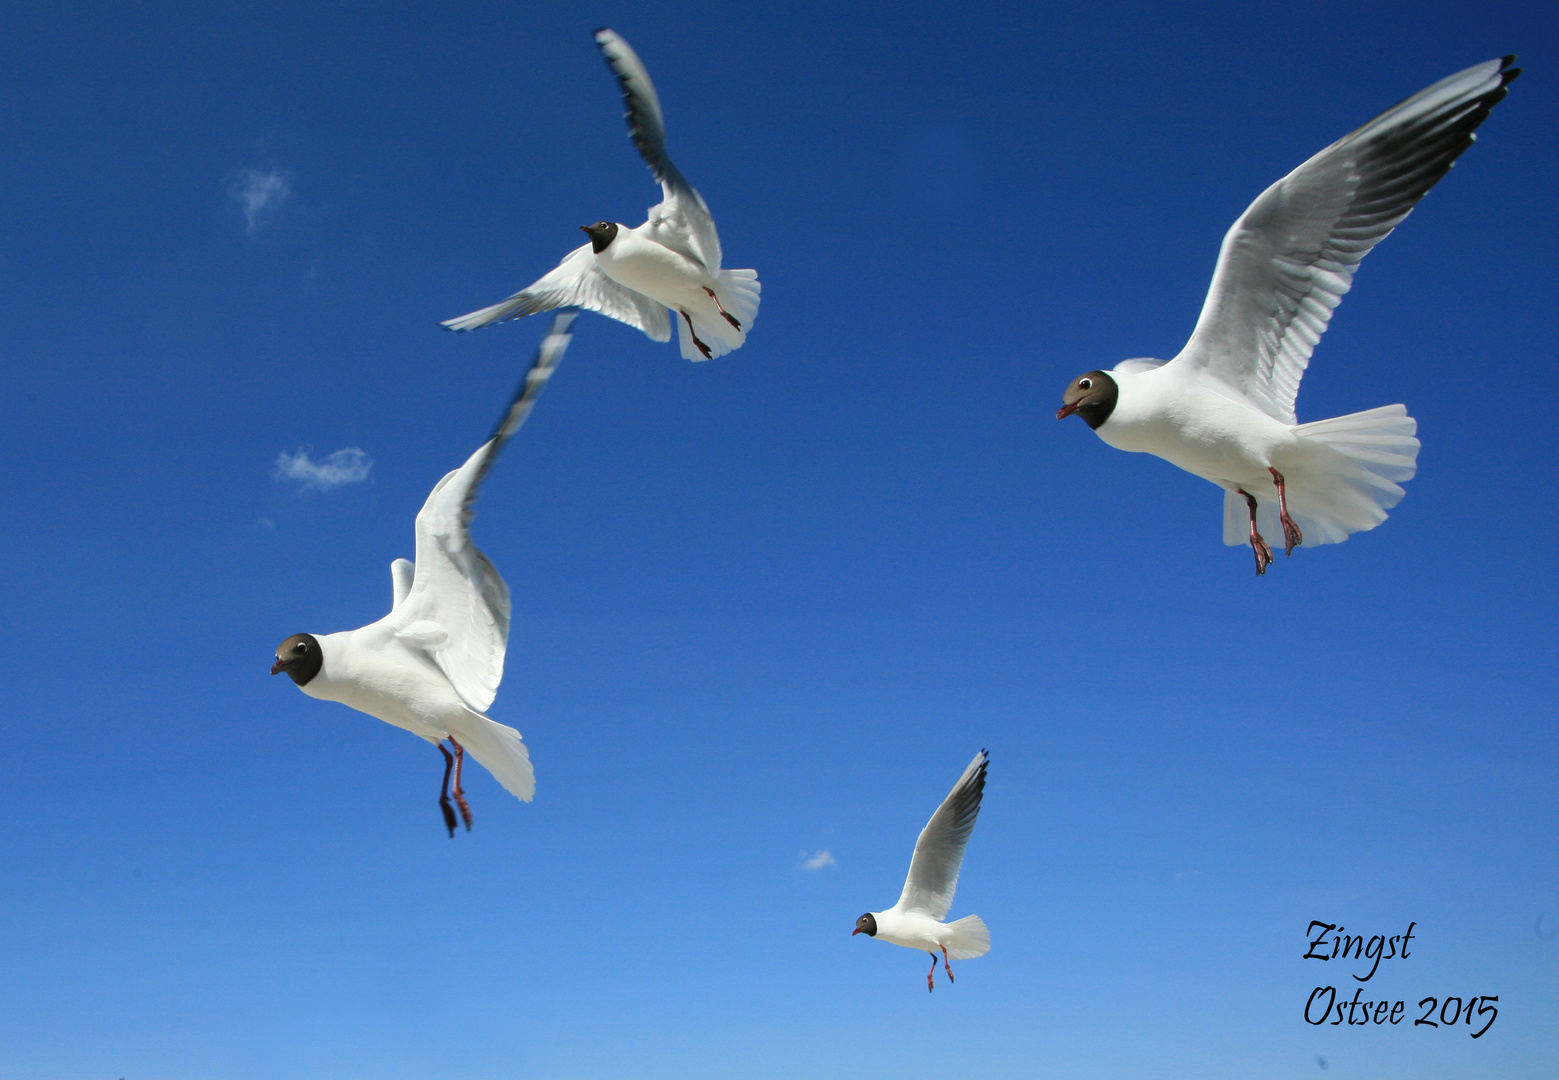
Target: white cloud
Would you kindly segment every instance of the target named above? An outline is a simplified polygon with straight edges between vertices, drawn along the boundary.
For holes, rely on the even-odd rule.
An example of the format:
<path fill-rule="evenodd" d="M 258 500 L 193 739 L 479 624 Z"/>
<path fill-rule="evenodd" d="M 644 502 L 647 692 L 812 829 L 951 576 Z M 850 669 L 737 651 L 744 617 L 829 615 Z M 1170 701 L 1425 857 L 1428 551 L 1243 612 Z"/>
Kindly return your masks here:
<path fill-rule="evenodd" d="M 822 849 L 809 857 L 807 852 L 803 850 L 799 855 L 802 859 L 801 868 L 807 870 L 819 870 L 829 867 L 837 867 L 837 862 L 828 849 Z"/>
<path fill-rule="evenodd" d="M 346 484 L 360 483 L 368 479 L 374 460 L 359 448 L 351 447 L 335 451 L 318 462 L 311 460 L 308 450 L 300 448 L 296 455 L 282 451 L 278 456 L 273 476 L 280 481 L 295 481 L 301 483 L 300 492 L 327 492 Z"/>
<path fill-rule="evenodd" d="M 274 214 L 277 209 L 291 194 L 292 175 L 280 170 L 264 171 L 246 168 L 238 172 L 231 182 L 229 190 L 233 198 L 240 203 L 246 222 L 246 231 L 252 235 Z"/>

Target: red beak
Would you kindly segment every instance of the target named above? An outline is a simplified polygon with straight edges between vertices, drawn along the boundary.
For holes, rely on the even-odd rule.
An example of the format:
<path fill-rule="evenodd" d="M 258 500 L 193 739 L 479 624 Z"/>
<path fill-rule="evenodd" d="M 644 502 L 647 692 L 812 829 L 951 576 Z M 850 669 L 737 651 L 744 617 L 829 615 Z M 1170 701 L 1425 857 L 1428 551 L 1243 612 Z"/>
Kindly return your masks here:
<path fill-rule="evenodd" d="M 857 929 L 852 930 L 851 937 L 861 932 L 860 928 L 855 928 Z"/>
<path fill-rule="evenodd" d="M 1080 406 L 1081 402 L 1076 403 L 1065 404 L 1056 412 L 1056 419 L 1061 420 L 1075 413 Z"/>
<path fill-rule="evenodd" d="M 274 675 L 279 673 L 286 669 L 291 664 L 292 660 L 284 660 L 278 657 L 270 669 L 270 673 Z"/>

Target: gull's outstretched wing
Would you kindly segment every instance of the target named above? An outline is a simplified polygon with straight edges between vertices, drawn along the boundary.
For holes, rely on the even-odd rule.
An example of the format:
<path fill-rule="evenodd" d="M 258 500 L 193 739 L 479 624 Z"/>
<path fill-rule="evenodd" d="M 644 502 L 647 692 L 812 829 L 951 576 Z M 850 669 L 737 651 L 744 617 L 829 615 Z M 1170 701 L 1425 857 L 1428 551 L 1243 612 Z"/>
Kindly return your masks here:
<path fill-rule="evenodd" d="M 956 888 L 965 848 L 979 812 L 986 779 L 988 755 L 983 749 L 972 761 L 918 838 L 910 870 L 897 907 L 901 910 L 925 913 L 938 920 L 944 919 L 950 909 Z"/>
<path fill-rule="evenodd" d="M 1477 65 L 1426 88 L 1312 157 L 1257 198 L 1227 233 L 1204 307 L 1190 341 L 1174 362 L 1204 367 L 1281 423 L 1295 423 L 1293 402 L 1311 354 L 1363 257 L 1401 221 L 1472 143 L 1475 131 L 1518 74 L 1513 56 Z"/>
<path fill-rule="evenodd" d="M 502 676 L 510 619 L 509 590 L 494 566 L 472 542 L 469 531 L 480 484 L 504 444 L 523 423 L 570 342 L 569 325 L 576 316 L 571 312 L 556 316 L 510 406 L 490 439 L 461 466 L 438 482 L 416 518 L 416 561 L 410 589 L 388 617 L 397 637 L 422 647 L 434 660 L 462 698 L 474 710 L 481 712 L 491 705 Z"/>
<path fill-rule="evenodd" d="M 617 76 L 625 107 L 625 116 L 633 143 L 663 189 L 663 202 L 649 211 L 649 221 L 657 223 L 657 240 L 698 259 L 713 274 L 720 270 L 722 256 L 718 234 L 705 202 L 666 154 L 663 116 L 657 94 L 645 66 L 625 40 L 609 28 L 597 29 L 594 38 L 612 72 Z"/>
<path fill-rule="evenodd" d="M 587 242 L 567 255 L 555 269 L 531 285 L 498 304 L 441 323 L 445 328 L 456 331 L 468 331 L 494 323 L 563 307 L 579 307 L 597 312 L 641 330 L 655 342 L 670 341 L 671 327 L 669 312 L 664 305 L 613 280 L 602 271 L 597 263 L 591 244 Z"/>

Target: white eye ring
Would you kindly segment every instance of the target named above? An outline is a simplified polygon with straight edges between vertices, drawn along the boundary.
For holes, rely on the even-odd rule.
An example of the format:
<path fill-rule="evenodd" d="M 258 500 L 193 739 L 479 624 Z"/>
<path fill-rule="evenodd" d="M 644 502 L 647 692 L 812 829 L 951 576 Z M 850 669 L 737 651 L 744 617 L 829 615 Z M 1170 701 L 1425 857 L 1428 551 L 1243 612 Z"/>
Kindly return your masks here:
<path fill-rule="evenodd" d="M 1084 379 L 1079 380 L 1079 386 L 1083 389 L 1091 389 L 1093 384 L 1091 379 L 1084 378 Z"/>

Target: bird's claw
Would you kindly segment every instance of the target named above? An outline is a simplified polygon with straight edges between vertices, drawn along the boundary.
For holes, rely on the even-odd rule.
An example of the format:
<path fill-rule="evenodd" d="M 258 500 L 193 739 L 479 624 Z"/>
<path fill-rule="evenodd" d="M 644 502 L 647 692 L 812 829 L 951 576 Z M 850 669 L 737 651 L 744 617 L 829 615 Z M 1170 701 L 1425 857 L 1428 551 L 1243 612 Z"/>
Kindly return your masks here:
<path fill-rule="evenodd" d="M 1285 514 L 1281 518 L 1285 536 L 1285 557 L 1291 557 L 1292 550 L 1303 543 L 1303 536 L 1302 532 L 1295 522 Z"/>
<path fill-rule="evenodd" d="M 1270 548 L 1259 534 L 1253 534 L 1252 541 L 1256 564 L 1256 572 L 1258 576 L 1264 575 L 1268 566 L 1275 560 Z"/>

